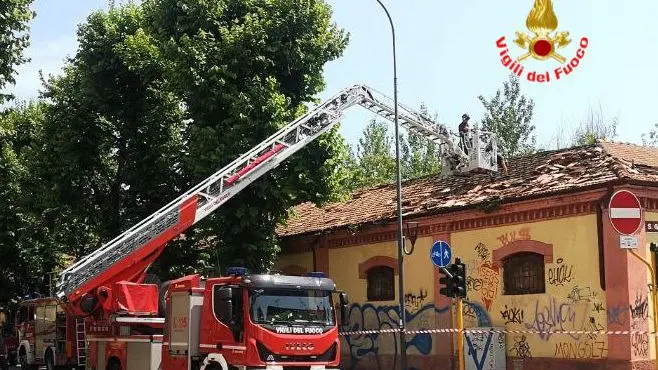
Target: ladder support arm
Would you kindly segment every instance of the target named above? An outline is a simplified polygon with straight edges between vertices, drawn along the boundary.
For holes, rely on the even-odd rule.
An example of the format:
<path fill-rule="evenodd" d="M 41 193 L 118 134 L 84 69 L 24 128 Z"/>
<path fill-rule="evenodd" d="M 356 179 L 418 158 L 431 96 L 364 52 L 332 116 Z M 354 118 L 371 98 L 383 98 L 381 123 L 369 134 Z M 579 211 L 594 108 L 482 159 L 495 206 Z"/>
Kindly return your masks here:
<path fill-rule="evenodd" d="M 57 297 L 72 304 L 74 313 L 82 315 L 106 306 L 103 301 L 109 299 L 108 291 L 115 281 L 139 281 L 148 267 L 158 258 L 167 243 L 214 211 L 255 180 L 272 169 L 327 131 L 342 118 L 343 112 L 354 105 L 359 105 L 393 122 L 394 108 L 390 98 L 364 85 L 356 85 L 345 89 L 279 130 L 268 138 L 154 213 L 63 271 L 57 284 Z M 450 138 L 450 133 L 445 127 L 434 122 L 429 117 L 399 104 L 398 120 L 400 125 L 439 144 L 442 160 L 449 165 L 451 171 L 463 171 L 468 163 L 468 157 Z"/>

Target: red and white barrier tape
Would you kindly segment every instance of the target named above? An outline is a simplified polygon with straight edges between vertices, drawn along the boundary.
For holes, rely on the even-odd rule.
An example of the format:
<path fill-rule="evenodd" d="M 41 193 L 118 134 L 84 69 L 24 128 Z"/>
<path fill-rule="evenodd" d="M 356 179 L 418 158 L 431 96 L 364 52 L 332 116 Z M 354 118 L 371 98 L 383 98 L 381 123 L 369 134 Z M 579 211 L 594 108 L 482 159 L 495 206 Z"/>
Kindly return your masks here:
<path fill-rule="evenodd" d="M 658 332 L 642 331 L 548 331 L 526 330 L 512 330 L 490 329 L 472 329 L 470 328 L 462 330 L 465 333 L 481 334 L 492 333 L 519 334 L 560 335 L 558 334 L 577 335 L 587 334 L 602 335 L 622 335 L 643 334 L 647 335 L 658 336 Z M 379 330 L 370 330 L 352 331 L 340 332 L 339 335 L 343 336 L 377 334 L 394 334 L 402 331 L 399 329 L 383 329 Z M 461 331 L 457 329 L 446 328 L 448 329 L 434 329 L 412 330 L 405 330 L 405 334 L 428 334 L 451 333 L 457 333 Z"/>

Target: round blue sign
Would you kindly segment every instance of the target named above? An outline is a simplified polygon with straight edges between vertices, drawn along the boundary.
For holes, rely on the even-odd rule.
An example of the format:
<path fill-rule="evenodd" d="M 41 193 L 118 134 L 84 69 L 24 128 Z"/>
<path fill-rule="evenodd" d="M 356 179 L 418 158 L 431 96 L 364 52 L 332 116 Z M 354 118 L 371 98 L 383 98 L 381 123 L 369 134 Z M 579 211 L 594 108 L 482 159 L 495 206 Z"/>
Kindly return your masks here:
<path fill-rule="evenodd" d="M 430 252 L 430 257 L 434 265 L 440 267 L 444 267 L 450 264 L 451 258 L 451 249 L 448 243 L 444 241 L 436 241 L 432 246 Z"/>

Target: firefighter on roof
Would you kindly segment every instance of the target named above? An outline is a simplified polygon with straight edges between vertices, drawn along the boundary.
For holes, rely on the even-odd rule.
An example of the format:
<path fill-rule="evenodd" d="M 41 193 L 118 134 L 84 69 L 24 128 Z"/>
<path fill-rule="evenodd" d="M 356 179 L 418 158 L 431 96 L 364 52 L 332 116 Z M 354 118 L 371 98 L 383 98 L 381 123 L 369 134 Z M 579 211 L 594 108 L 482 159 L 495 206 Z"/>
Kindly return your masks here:
<path fill-rule="evenodd" d="M 470 117 L 466 112 L 462 116 L 462 121 L 459 125 L 458 128 L 460 140 L 459 141 L 459 146 L 468 156 L 469 151 L 472 146 L 472 140 L 469 135 L 470 129 L 469 123 Z M 497 154 L 497 160 L 498 164 L 502 169 L 503 174 L 507 175 L 508 172 L 505 160 L 500 154 Z"/>

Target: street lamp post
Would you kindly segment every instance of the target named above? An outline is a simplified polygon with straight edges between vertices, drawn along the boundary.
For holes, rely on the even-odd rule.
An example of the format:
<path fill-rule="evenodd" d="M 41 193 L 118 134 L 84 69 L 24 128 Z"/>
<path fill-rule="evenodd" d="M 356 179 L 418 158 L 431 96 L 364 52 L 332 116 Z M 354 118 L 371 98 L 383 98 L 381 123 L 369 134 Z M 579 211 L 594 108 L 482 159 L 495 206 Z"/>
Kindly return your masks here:
<path fill-rule="evenodd" d="M 387 9 L 380 0 L 376 0 L 382 8 L 388 17 L 391 28 L 392 35 L 393 69 L 394 109 L 395 138 L 396 152 L 396 162 L 397 218 L 398 234 L 397 238 L 398 256 L 398 265 L 399 309 L 400 313 L 399 318 L 401 366 L 401 370 L 407 370 L 406 341 L 405 329 L 406 323 L 406 313 L 404 303 L 404 266 L 403 262 L 404 256 L 404 238 L 403 233 L 402 210 L 401 179 L 400 151 L 398 113 L 397 90 L 396 52 L 395 43 L 395 31 L 392 19 Z"/>

